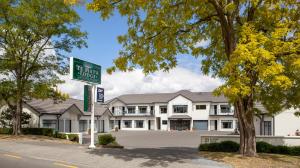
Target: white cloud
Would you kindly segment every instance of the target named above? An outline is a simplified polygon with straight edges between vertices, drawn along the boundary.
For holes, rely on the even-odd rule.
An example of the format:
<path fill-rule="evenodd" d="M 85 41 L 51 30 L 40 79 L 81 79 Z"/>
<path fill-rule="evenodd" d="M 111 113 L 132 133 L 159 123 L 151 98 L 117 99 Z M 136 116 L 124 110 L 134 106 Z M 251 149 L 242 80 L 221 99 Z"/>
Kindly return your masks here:
<path fill-rule="evenodd" d="M 116 72 L 111 75 L 105 73 L 102 77 L 102 86 L 105 90 L 105 100 L 107 100 L 123 94 L 140 93 L 144 93 L 175 92 L 184 89 L 194 91 L 211 91 L 217 87 L 222 84 L 221 80 L 212 78 L 192 71 L 188 69 L 180 67 L 178 67 L 168 72 L 164 72 L 160 71 L 146 76 L 143 73 L 141 69 L 136 70 L 131 72 Z M 83 87 L 84 83 L 76 81 L 71 81 L 67 75 L 62 78 L 65 79 L 66 83 L 59 86 L 59 89 L 68 94 L 72 97 L 80 99 L 84 98 L 83 97 Z"/>
<path fill-rule="evenodd" d="M 210 44 L 210 40 L 202 40 L 198 42 L 195 44 L 195 47 L 206 47 Z"/>

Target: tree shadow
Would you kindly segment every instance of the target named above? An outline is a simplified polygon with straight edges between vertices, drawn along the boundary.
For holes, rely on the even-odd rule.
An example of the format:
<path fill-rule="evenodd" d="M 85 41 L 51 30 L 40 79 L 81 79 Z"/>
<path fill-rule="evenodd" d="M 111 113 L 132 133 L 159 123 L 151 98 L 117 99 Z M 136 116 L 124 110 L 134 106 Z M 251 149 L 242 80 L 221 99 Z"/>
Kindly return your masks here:
<path fill-rule="evenodd" d="M 123 149 L 108 149 L 104 148 L 87 151 L 91 154 L 102 156 L 106 155 L 114 157 L 116 159 L 120 159 L 124 161 L 131 161 L 134 159 L 142 159 L 146 160 L 145 162 L 141 163 L 140 167 L 154 167 L 158 166 L 163 167 L 167 167 L 172 163 L 180 163 L 193 162 L 193 160 L 196 160 L 200 158 L 198 154 L 197 149 L 193 148 L 181 147 L 166 147 L 162 148 L 145 148 Z"/>

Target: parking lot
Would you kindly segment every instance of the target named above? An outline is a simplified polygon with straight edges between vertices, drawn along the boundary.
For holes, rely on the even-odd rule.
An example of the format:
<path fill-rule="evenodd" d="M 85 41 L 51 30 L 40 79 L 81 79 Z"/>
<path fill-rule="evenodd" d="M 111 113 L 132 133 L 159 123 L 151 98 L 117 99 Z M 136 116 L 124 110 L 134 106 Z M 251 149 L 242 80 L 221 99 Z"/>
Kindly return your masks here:
<path fill-rule="evenodd" d="M 112 132 L 112 134 L 116 137 L 118 142 L 126 148 L 153 148 L 176 147 L 181 147 L 194 148 L 196 149 L 200 143 L 200 136 L 206 134 L 227 134 L 223 132 L 201 131 L 147 131 L 119 131 L 117 132 Z"/>

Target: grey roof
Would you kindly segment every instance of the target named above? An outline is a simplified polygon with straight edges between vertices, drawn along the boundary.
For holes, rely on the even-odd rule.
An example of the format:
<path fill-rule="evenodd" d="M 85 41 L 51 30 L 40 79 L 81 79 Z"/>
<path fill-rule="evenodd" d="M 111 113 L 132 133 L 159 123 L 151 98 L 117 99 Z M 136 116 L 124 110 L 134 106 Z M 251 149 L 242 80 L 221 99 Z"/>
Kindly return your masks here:
<path fill-rule="evenodd" d="M 106 102 L 107 103 L 108 103 L 116 99 L 120 100 L 126 104 L 140 104 L 159 103 L 166 103 L 178 96 L 181 95 L 185 97 L 193 102 L 228 102 L 228 100 L 223 96 L 214 96 L 212 92 L 193 92 L 186 90 L 182 90 L 174 93 L 157 93 L 137 94 L 128 94 L 117 97 Z"/>
<path fill-rule="evenodd" d="M 25 103 L 29 105 L 31 107 L 38 112 L 42 114 L 60 114 L 64 113 L 67 109 L 74 105 L 81 111 L 83 115 L 90 115 L 90 113 L 88 112 L 84 112 L 84 104 L 82 100 L 79 100 L 70 98 L 63 101 L 56 101 L 56 104 L 55 101 L 52 99 L 47 99 L 43 100 L 39 99 L 34 99 L 29 101 L 25 101 Z M 95 115 L 100 116 L 107 111 L 109 111 L 109 110 L 105 105 L 101 105 L 96 103 L 95 106 Z"/>
<path fill-rule="evenodd" d="M 169 117 L 167 118 L 169 119 L 190 119 L 192 118 L 188 115 L 173 115 Z"/>

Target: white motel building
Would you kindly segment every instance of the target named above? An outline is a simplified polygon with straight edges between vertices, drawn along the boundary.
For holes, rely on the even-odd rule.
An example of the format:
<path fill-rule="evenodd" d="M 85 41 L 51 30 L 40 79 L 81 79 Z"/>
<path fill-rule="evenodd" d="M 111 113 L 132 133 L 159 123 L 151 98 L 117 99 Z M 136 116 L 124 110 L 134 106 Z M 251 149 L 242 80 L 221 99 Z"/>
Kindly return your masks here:
<path fill-rule="evenodd" d="M 217 131 L 229 133 L 233 132 L 238 126 L 233 107 L 228 102 L 224 96 L 215 97 L 211 92 L 193 92 L 186 90 L 182 90 L 174 93 L 127 94 L 119 96 L 108 101 L 103 104 L 96 104 L 95 109 L 95 131 L 100 132 L 108 132 L 117 128 L 120 130 L 136 130 L 177 131 Z M 55 101 L 50 98 L 45 100 L 33 100 L 24 102 L 24 111 L 32 115 L 29 126 L 27 127 L 43 127 L 56 129 L 60 132 L 71 132 L 75 133 L 88 131 L 90 127 L 90 112 L 83 112 L 83 100 L 69 99 L 65 101 Z M 255 126 L 257 135 L 275 135 L 281 136 L 294 135 L 296 130 L 300 128 L 300 119 L 294 115 L 295 110 L 288 109 L 276 115 L 272 116 L 267 115 L 265 109 L 260 105 L 256 106 L 264 112 L 260 115 L 255 117 Z"/>

